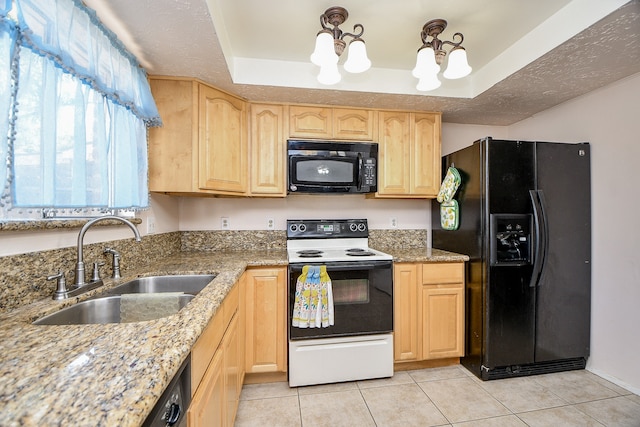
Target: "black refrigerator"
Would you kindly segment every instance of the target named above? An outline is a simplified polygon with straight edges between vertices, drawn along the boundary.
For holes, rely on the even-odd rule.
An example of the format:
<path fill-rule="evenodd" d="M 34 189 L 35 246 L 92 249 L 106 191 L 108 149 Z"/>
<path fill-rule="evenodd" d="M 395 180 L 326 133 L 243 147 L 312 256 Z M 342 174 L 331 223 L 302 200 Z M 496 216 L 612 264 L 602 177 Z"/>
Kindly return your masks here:
<path fill-rule="evenodd" d="M 591 247 L 590 145 L 586 143 L 565 143 L 497 140 L 489 137 L 476 141 L 473 145 L 443 157 L 443 178 L 451 165 L 460 174 L 460 184 L 454 198 L 458 204 L 458 229 L 442 229 L 440 221 L 440 204 L 434 200 L 432 204 L 432 246 L 436 248 L 469 255 L 466 271 L 465 355 L 460 362 L 481 379 L 485 380 L 585 368 L 590 349 Z"/>

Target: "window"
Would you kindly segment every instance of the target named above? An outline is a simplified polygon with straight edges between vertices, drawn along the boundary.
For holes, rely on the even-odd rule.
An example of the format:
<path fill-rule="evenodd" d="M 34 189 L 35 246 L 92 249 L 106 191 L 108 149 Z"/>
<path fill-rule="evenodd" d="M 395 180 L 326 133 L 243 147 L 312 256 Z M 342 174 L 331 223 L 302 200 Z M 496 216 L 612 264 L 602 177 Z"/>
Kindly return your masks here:
<path fill-rule="evenodd" d="M 3 137 L 0 143 L 0 219 L 39 217 L 86 215 L 148 207 L 147 170 L 147 127 L 160 125 L 160 119 L 144 72 L 137 61 L 97 18 L 94 12 L 77 0 L 0 0 L 0 132 Z"/>

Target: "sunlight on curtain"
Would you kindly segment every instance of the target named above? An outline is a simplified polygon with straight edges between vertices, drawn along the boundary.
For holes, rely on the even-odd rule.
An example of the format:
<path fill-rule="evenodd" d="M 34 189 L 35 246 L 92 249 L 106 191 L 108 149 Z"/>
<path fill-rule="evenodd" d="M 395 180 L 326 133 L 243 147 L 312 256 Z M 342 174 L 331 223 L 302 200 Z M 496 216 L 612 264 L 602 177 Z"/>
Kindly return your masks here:
<path fill-rule="evenodd" d="M 17 27 L 17 53 L 9 64 L 12 37 L 3 29 L 0 49 L 2 72 L 6 81 L 1 81 L 3 94 L 11 94 L 11 68 L 15 71 L 15 102 L 18 107 L 15 117 L 11 118 L 10 96 L 3 96 L 0 102 L 0 113 L 9 120 L 0 124 L 4 136 L 13 129 L 14 141 L 3 141 L 0 151 L 9 166 L 0 165 L 0 182 L 10 182 L 10 208 L 76 208 L 123 209 L 148 207 L 146 130 L 148 126 L 159 126 L 161 122 L 144 70 L 113 34 L 97 18 L 94 12 L 77 0 L 15 0 Z"/>
<path fill-rule="evenodd" d="M 14 25 L 6 16 L 11 7 L 11 0 L 0 0 L 0 196 L 6 194 L 7 178 L 7 165 L 9 161 L 8 155 L 9 137 L 9 129 L 12 87 L 11 70 L 11 58 L 15 44 L 16 30 Z"/>

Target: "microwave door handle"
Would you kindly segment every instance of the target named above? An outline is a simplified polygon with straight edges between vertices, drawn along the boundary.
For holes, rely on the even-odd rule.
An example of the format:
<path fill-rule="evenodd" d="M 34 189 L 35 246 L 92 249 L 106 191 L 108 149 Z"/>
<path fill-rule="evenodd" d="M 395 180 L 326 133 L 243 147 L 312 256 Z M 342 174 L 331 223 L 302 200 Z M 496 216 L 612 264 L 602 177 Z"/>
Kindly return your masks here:
<path fill-rule="evenodd" d="M 358 161 L 358 166 L 357 187 L 357 191 L 361 190 L 363 176 L 362 178 L 363 172 L 363 163 L 362 154 L 358 153 L 357 157 Z"/>

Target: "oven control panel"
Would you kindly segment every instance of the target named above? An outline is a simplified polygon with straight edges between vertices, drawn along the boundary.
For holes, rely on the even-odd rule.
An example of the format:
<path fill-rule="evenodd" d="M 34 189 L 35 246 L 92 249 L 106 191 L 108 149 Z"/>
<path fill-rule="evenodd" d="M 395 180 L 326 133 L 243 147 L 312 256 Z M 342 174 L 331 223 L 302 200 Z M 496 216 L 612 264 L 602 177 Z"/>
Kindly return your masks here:
<path fill-rule="evenodd" d="M 303 220 L 287 220 L 287 238 L 290 239 L 302 238 L 307 239 L 320 238 L 324 239 L 331 238 L 364 238 L 368 237 L 368 226 L 367 219 L 351 219 L 329 220 L 312 220 L 307 219 Z"/>

